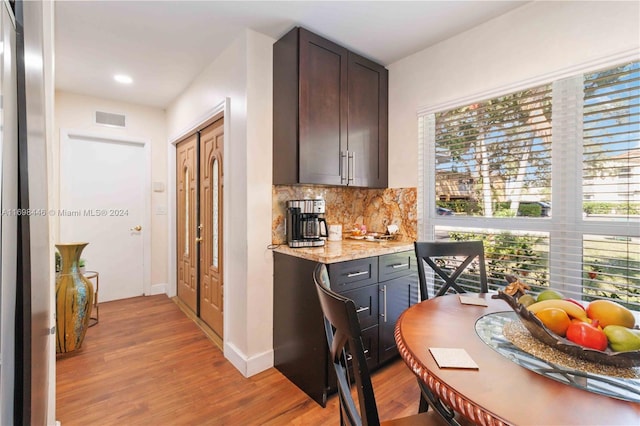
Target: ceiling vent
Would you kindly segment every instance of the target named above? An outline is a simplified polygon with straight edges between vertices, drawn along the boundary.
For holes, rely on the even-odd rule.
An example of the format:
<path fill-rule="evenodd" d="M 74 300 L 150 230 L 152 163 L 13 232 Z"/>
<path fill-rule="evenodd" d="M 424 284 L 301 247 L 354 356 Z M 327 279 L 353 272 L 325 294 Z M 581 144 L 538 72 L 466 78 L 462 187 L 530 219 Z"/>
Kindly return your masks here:
<path fill-rule="evenodd" d="M 122 114 L 118 114 L 99 111 L 95 111 L 95 120 L 96 124 L 98 124 L 107 126 L 124 128 L 125 126 L 126 116 Z"/>

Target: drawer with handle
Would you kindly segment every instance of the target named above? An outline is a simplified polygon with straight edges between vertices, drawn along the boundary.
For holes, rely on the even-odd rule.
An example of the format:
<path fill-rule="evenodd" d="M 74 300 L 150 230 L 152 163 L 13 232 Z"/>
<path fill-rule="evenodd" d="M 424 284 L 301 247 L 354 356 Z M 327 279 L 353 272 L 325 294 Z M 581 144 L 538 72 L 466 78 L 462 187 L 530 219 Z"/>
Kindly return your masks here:
<path fill-rule="evenodd" d="M 344 296 L 354 301 L 359 322 L 362 330 L 379 323 L 379 293 L 377 284 L 341 293 Z"/>
<path fill-rule="evenodd" d="M 346 291 L 368 285 L 377 283 L 378 279 L 378 257 L 367 258 L 330 264 L 328 266 L 329 276 L 332 290 L 340 293 Z"/>
<path fill-rule="evenodd" d="M 383 282 L 388 280 L 397 278 L 408 275 L 413 273 L 417 273 L 417 265 L 414 251 L 406 251 L 404 252 L 396 253 L 385 255 L 379 257 L 379 282 Z"/>

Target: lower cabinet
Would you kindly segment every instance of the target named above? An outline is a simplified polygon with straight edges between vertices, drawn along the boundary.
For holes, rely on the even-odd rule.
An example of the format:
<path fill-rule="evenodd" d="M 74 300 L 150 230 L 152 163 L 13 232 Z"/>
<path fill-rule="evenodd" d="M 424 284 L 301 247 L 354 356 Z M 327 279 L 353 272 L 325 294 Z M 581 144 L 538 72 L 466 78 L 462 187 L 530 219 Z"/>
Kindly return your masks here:
<path fill-rule="evenodd" d="M 328 355 L 323 319 L 312 276 L 316 263 L 311 261 L 275 252 L 274 257 L 274 363 L 276 368 L 321 405 L 325 406 L 328 393 L 335 392 L 335 378 Z M 332 289 L 355 302 L 363 335 L 369 369 L 374 370 L 397 355 L 394 334 L 396 320 L 405 309 L 418 302 L 419 291 L 416 260 L 413 251 L 397 253 L 331 264 L 327 265 Z"/>
<path fill-rule="evenodd" d="M 380 295 L 381 316 L 378 328 L 378 357 L 380 365 L 398 354 L 397 348 L 395 342 L 394 334 L 396 321 L 403 312 L 412 305 L 418 302 L 419 283 L 417 274 L 413 274 L 391 280 L 378 284 Z"/>

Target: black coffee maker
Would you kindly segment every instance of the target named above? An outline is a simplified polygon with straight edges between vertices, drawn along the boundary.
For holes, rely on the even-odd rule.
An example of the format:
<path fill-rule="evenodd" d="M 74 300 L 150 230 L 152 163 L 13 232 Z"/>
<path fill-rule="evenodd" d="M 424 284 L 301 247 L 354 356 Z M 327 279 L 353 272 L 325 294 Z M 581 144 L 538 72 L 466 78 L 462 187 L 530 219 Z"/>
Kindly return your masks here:
<path fill-rule="evenodd" d="M 325 219 L 322 217 L 325 212 L 325 199 L 306 199 L 304 200 L 291 200 L 287 201 L 287 215 L 285 225 L 288 245 L 293 248 L 304 247 L 317 247 L 324 246 L 327 235 L 327 227 Z"/>

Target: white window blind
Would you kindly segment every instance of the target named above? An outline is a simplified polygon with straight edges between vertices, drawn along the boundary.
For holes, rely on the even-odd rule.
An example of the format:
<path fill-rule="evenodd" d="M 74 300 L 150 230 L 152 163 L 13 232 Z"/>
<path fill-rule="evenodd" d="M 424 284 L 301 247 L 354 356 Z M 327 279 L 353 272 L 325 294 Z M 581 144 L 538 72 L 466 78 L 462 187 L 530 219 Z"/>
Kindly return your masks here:
<path fill-rule="evenodd" d="M 612 67 L 585 75 L 579 75 L 544 85 L 420 117 L 419 126 L 424 146 L 421 164 L 425 164 L 423 220 L 420 226 L 422 239 L 449 240 L 483 239 L 491 289 L 505 287 L 504 274 L 518 275 L 537 290 L 550 286 L 575 299 L 610 298 L 640 311 L 640 67 L 638 61 Z"/>
<path fill-rule="evenodd" d="M 583 291 L 587 299 L 598 298 L 610 298 L 640 308 L 640 243 L 638 237 L 640 210 L 640 63 L 636 62 L 585 75 L 584 83 L 582 183 L 583 192 L 582 207 L 585 220 L 594 232 L 582 235 Z M 624 232 L 627 225 L 636 229 Z M 594 223 L 598 228 L 592 229 Z"/>
<path fill-rule="evenodd" d="M 460 214 L 479 215 L 487 217 L 524 215 L 542 217 L 543 213 L 548 216 L 548 209 L 542 210 L 549 203 L 551 195 L 551 85 L 546 85 L 435 114 L 435 161 L 436 165 L 435 188 L 439 207 L 448 209 Z"/>
<path fill-rule="evenodd" d="M 588 216 L 596 218 L 605 216 L 614 220 L 630 221 L 637 218 L 640 212 L 640 72 L 637 62 L 594 74 L 585 75 L 584 88 L 585 95 L 583 116 L 584 134 L 583 175 L 583 209 Z"/>

